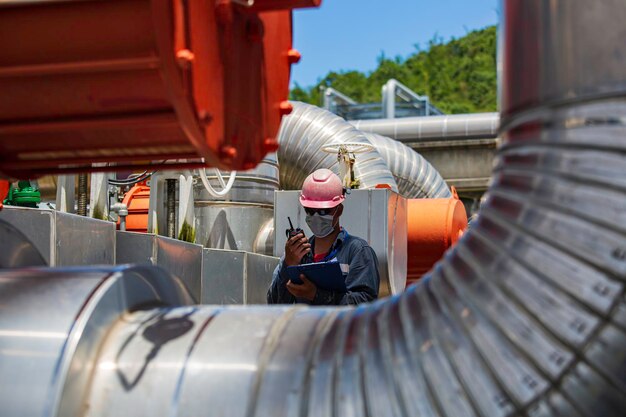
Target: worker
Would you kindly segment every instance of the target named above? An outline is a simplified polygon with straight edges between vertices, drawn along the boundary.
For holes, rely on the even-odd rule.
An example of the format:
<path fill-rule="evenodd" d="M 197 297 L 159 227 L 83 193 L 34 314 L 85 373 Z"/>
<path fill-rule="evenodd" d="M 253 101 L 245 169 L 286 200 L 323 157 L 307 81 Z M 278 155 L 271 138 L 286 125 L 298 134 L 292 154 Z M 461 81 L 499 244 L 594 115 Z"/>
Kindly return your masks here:
<path fill-rule="evenodd" d="M 285 245 L 285 252 L 274 272 L 272 282 L 267 294 L 267 300 L 269 304 L 305 303 L 315 305 L 354 305 L 371 301 L 377 298 L 380 280 L 378 269 L 378 261 L 375 253 L 365 240 L 351 234 L 344 228 L 340 226 L 339 220 L 343 212 L 343 202 L 345 198 L 345 191 L 338 176 L 328 169 L 318 169 L 305 179 L 299 200 L 306 213 L 306 222 L 314 235 L 307 239 L 302 232 L 288 239 Z M 338 292 L 319 288 L 303 274 L 300 277 L 302 284 L 291 283 L 286 272 L 288 266 L 318 262 L 335 261 L 339 262 L 347 288 L 347 292 Z"/>

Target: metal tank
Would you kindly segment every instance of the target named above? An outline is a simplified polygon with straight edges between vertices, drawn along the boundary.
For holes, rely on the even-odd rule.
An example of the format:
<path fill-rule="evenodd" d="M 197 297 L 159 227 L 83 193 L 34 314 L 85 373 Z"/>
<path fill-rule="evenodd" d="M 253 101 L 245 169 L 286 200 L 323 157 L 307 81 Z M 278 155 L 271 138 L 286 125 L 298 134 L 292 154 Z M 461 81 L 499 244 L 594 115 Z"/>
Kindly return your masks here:
<path fill-rule="evenodd" d="M 211 196 L 199 179 L 194 185 L 194 210 L 196 230 L 196 242 L 208 248 L 240 250 L 271 255 L 273 244 L 273 221 L 274 191 L 279 190 L 279 172 L 276 154 L 268 154 L 255 169 L 236 173 L 236 178 L 230 191 L 222 198 Z M 211 185 L 216 188 L 222 187 L 216 176 L 207 171 L 207 177 Z M 222 172 L 223 176 L 228 176 L 229 172 Z"/>

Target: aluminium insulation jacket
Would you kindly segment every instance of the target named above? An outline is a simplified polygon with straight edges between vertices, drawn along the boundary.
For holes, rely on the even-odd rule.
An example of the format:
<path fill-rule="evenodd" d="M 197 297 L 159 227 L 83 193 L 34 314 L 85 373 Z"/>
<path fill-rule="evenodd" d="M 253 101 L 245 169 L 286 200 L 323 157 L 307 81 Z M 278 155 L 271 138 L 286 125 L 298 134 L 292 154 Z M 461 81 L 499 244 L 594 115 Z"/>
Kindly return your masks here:
<path fill-rule="evenodd" d="M 496 138 L 499 124 L 499 113 L 474 113 L 472 114 L 459 114 L 447 115 L 408 117 L 389 119 L 355 120 L 351 122 L 356 128 L 364 132 L 376 133 L 403 143 L 444 140 L 465 139 Z"/>
<path fill-rule="evenodd" d="M 435 168 L 418 153 L 409 147 L 399 142 L 383 136 L 373 133 L 368 133 L 362 132 L 365 136 L 376 148 L 388 165 L 396 181 L 398 188 L 400 194 L 407 198 L 447 198 L 451 197 L 451 192 L 444 180 Z"/>
<path fill-rule="evenodd" d="M 626 415 L 626 72 L 623 24 L 626 19 L 626 4 L 621 0 L 589 3 L 585 0 L 549 1 L 508 0 L 505 4 L 506 56 L 503 109 L 503 146 L 499 149 L 492 182 L 475 224 L 426 278 L 400 295 L 356 308 L 179 306 L 187 301 L 172 290 L 174 280 L 156 279 L 155 269 L 21 270 L 1 271 L 0 360 L 0 398 L 5 415 L 162 416 L 226 415 L 230 417 L 277 416 L 564 416 L 615 417 Z M 109 308 L 91 327 L 88 318 L 103 305 Z M 17 348 L 38 354 L 35 360 L 16 355 Z M 137 309 L 160 300 L 161 307 Z M 61 315 L 63 319 L 56 328 L 49 324 Z M 557 73 L 558 84 L 546 83 Z M 48 337 L 55 345 L 43 349 Z"/>
<path fill-rule="evenodd" d="M 337 155 L 320 150 L 325 144 L 350 142 L 370 144 L 363 134 L 341 118 L 327 111 L 305 103 L 292 102 L 293 110 L 291 114 L 283 118 L 278 136 L 279 146 L 280 181 L 282 189 L 300 189 L 306 177 L 318 168 L 325 168 L 337 170 Z M 393 190 L 397 192 L 397 187 L 394 179 L 385 162 L 376 150 L 371 150 L 357 155 L 357 161 L 354 167 L 355 175 L 361 182 L 361 188 L 373 188 L 378 184 L 390 184 Z"/>
<path fill-rule="evenodd" d="M 328 111 L 305 103 L 293 102 L 294 111 L 283 119 L 278 138 L 280 146 L 279 151 L 281 187 L 285 189 L 299 189 L 307 175 L 319 168 L 333 169 L 337 163 L 336 155 L 323 152 L 320 148 L 331 143 L 364 143 L 373 145 L 375 150 L 356 155 L 355 175 L 361 182 L 361 188 L 372 188 L 378 184 L 390 184 L 394 190 L 408 198 L 445 198 L 451 195 L 444 181 L 435 169 L 422 157 L 407 146 L 388 138 L 357 130 L 348 122 Z"/>

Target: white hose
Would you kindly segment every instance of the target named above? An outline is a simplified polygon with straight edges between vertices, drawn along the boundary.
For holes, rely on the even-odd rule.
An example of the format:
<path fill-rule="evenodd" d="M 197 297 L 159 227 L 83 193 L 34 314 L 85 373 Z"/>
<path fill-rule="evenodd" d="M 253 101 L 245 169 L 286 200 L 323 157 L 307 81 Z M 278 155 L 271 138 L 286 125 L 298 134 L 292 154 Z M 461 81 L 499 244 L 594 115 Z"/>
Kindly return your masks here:
<path fill-rule="evenodd" d="M 209 182 L 207 177 L 205 168 L 197 169 L 203 184 L 210 195 L 217 198 L 225 196 L 231 189 L 235 181 L 236 177 L 236 171 L 232 171 L 226 184 L 223 177 L 221 173 L 218 169 L 214 169 L 216 176 L 222 187 L 222 190 L 219 191 L 213 188 Z"/>

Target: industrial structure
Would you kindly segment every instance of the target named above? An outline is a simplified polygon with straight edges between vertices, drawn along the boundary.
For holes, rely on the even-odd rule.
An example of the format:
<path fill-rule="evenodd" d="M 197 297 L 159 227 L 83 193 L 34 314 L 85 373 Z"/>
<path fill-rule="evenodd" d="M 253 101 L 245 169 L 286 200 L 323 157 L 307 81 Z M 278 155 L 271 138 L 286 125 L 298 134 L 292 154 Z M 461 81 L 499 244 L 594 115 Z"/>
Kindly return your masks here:
<path fill-rule="evenodd" d="M 431 104 L 429 98 L 416 93 L 395 79 L 391 79 L 381 88 L 382 103 L 360 103 L 330 86 L 323 89 L 323 107 L 349 121 L 360 130 L 394 139 L 410 147 L 426 159 L 438 171 L 449 186 L 455 187 L 469 217 L 477 213 L 480 206 L 480 201 L 487 188 L 498 141 L 499 113 L 484 113 L 453 115 L 444 115 L 441 111 Z"/>
<path fill-rule="evenodd" d="M 449 186 L 454 187 L 465 206 L 468 218 L 478 213 L 481 199 L 487 189 L 493 161 L 495 157 L 498 143 L 499 113 L 486 113 L 446 115 L 433 105 L 427 96 L 419 95 L 395 79 L 390 79 L 383 85 L 381 93 L 382 103 L 359 103 L 354 99 L 331 87 L 323 88 L 323 107 L 349 121 L 364 132 L 373 133 L 397 140 L 410 147 L 422 156 L 438 171 Z"/>
<path fill-rule="evenodd" d="M 72 1 L 22 1 L 0 2 L 0 193 L 9 195 L 0 211 L 0 411 L 3 416 L 400 416 L 623 416 L 626 412 L 626 48 L 624 37 L 626 5 L 623 0 L 506 0 L 502 2 L 500 90 L 500 114 L 351 121 L 309 104 L 286 102 L 290 65 L 300 57 L 291 47 L 291 9 L 320 5 L 320 0 L 217 0 L 195 1 L 126 0 Z M 310 236 L 296 198 L 304 177 L 319 166 L 337 170 L 350 188 L 345 205 L 354 215 L 345 226 L 368 241 L 380 259 L 381 300 L 354 308 L 243 305 L 264 303 L 265 290 L 284 244 L 287 215 Z M 467 218 L 455 191 L 428 161 L 401 142 L 450 138 L 491 141 L 497 131 L 500 141 L 488 190 L 478 216 L 466 232 Z M 43 207 L 30 180 L 45 174 L 58 174 L 56 200 Z"/>
<path fill-rule="evenodd" d="M 476 113 L 476 114 L 442 115 L 427 117 L 411 117 L 350 121 L 360 130 L 377 134 L 394 139 L 406 145 L 424 157 L 440 174 L 449 186 L 454 187 L 465 205 L 468 217 L 477 214 L 482 197 L 487 190 L 499 140 L 498 135 L 500 118 L 498 113 Z"/>
<path fill-rule="evenodd" d="M 400 82 L 395 79 L 390 79 L 383 85 L 381 93 L 382 103 L 358 103 L 354 99 L 331 87 L 327 87 L 323 89 L 323 107 L 347 120 L 356 120 L 418 116 L 442 115 L 444 113 L 431 103 L 428 96 L 423 96 L 416 93 Z"/>

